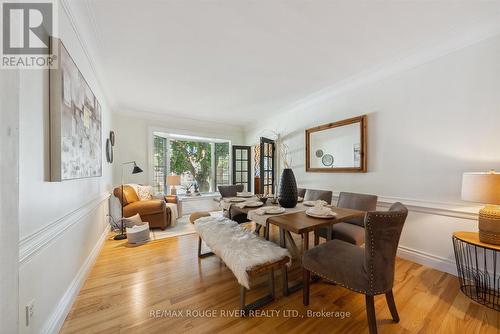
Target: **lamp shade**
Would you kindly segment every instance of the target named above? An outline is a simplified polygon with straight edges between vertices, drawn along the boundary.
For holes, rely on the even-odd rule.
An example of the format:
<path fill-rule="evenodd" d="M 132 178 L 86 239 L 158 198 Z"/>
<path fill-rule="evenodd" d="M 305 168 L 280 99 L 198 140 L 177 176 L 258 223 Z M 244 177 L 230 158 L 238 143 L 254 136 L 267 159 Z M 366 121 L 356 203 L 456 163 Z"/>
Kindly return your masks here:
<path fill-rule="evenodd" d="M 462 199 L 468 201 L 486 204 L 500 205 L 500 173 L 493 172 L 479 173 L 464 173 L 462 181 Z"/>
<path fill-rule="evenodd" d="M 132 173 L 132 174 L 136 174 L 144 172 L 143 171 L 143 170 L 135 164 L 134 163 L 134 167 Z"/>
<path fill-rule="evenodd" d="M 181 177 L 178 175 L 171 175 L 167 176 L 167 184 L 173 186 L 180 185 L 181 183 Z"/>

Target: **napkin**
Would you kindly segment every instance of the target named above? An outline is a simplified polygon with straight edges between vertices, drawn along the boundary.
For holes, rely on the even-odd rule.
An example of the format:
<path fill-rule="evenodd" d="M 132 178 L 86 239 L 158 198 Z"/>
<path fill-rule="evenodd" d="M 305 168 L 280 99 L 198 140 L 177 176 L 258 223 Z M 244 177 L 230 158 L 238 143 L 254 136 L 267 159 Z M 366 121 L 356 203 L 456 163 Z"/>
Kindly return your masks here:
<path fill-rule="evenodd" d="M 331 208 L 325 206 L 326 204 L 326 202 L 322 201 L 320 201 L 324 203 L 316 203 L 316 205 L 307 210 L 313 214 L 323 216 L 327 216 L 334 215 L 333 210 L 332 212 Z"/>

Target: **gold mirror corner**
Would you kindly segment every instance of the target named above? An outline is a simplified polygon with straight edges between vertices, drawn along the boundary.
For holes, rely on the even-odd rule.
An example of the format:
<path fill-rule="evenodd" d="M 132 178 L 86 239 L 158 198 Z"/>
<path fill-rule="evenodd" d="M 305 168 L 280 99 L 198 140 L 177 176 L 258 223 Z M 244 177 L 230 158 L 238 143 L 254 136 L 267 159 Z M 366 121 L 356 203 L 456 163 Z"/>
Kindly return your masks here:
<path fill-rule="evenodd" d="M 306 172 L 333 173 L 367 173 L 367 115 L 360 116 L 351 118 L 314 127 L 305 130 L 306 150 Z"/>

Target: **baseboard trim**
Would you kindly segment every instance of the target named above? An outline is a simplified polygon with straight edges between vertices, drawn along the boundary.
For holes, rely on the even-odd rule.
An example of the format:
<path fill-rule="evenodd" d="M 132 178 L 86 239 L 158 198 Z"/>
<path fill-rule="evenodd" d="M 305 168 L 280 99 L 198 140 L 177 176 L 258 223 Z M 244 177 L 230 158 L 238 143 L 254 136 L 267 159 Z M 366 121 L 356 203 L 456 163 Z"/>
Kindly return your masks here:
<path fill-rule="evenodd" d="M 55 334 L 59 333 L 70 310 L 79 293 L 79 292 L 92 268 L 109 233 L 111 227 L 107 226 L 89 255 L 61 299 L 49 319 L 46 323 L 41 332 L 44 334 Z"/>
<path fill-rule="evenodd" d="M 454 261 L 447 258 L 442 257 L 438 256 L 408 247 L 400 245 L 398 248 L 397 255 L 402 258 L 431 268 L 457 276 L 457 272 L 456 265 Z"/>
<path fill-rule="evenodd" d="M 110 193 L 105 193 L 68 214 L 46 225 L 37 231 L 25 237 L 19 241 L 19 260 L 20 266 L 22 266 L 51 243 L 55 239 L 62 234 L 73 225 L 77 223 L 90 214 L 105 201 L 110 197 Z"/>

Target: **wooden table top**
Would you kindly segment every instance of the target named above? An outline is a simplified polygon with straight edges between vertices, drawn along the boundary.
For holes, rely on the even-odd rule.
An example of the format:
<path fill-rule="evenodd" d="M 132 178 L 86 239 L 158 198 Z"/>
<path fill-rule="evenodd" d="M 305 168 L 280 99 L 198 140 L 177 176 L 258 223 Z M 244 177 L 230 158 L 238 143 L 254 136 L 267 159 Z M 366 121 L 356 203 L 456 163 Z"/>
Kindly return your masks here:
<path fill-rule="evenodd" d="M 365 215 L 365 211 L 356 210 L 336 207 L 331 207 L 332 211 L 336 213 L 336 217 L 327 219 L 323 218 L 316 218 L 308 216 L 305 212 L 298 212 L 274 216 L 268 218 L 267 222 L 278 226 L 293 233 L 300 234 L 312 231 L 317 228 L 327 226 L 333 224 L 342 222 L 347 220 Z"/>
<path fill-rule="evenodd" d="M 479 239 L 479 233 L 477 232 L 467 232 L 461 231 L 459 232 L 454 232 L 453 235 L 454 237 L 467 243 L 475 245 L 480 247 L 487 248 L 493 250 L 500 251 L 500 245 L 490 244 L 481 242 Z"/>

